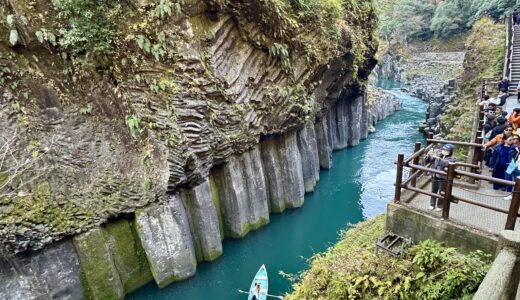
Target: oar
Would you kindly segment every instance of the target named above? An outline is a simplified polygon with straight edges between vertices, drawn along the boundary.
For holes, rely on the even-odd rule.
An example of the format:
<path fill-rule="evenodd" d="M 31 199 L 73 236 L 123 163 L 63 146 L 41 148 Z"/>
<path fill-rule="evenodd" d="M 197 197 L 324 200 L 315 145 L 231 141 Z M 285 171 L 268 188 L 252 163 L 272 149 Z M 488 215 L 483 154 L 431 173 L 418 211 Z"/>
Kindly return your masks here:
<path fill-rule="evenodd" d="M 283 300 L 283 296 L 279 296 L 275 295 L 265 294 L 269 297 L 277 298 Z M 238 291 L 239 293 L 250 294 L 250 292 L 248 292 L 238 289 Z"/>

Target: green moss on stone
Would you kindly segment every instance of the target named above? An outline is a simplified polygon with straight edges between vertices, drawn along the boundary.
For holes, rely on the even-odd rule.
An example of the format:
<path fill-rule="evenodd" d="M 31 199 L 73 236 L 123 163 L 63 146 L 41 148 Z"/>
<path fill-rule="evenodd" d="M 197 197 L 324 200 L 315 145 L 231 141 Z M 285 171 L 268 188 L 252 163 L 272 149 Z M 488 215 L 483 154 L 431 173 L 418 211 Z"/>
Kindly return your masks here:
<path fill-rule="evenodd" d="M 269 219 L 265 218 L 261 218 L 258 222 L 254 223 L 251 223 L 250 226 L 251 230 L 256 230 L 263 226 L 267 225 L 269 223 Z"/>
<path fill-rule="evenodd" d="M 139 240 L 137 240 L 133 227 L 133 221 L 120 220 L 106 226 L 106 236 L 116 268 L 123 284 L 125 292 L 129 293 L 141 287 L 153 279 L 147 259 Z"/>
<path fill-rule="evenodd" d="M 223 240 L 225 235 L 224 234 L 224 229 L 223 220 L 221 212 L 221 208 L 220 201 L 215 181 L 213 177 L 214 176 L 209 176 L 209 179 L 212 197 L 213 201 L 215 205 L 217 215 L 219 224 L 219 227 L 221 240 Z"/>
<path fill-rule="evenodd" d="M 95 229 L 81 235 L 77 236 L 73 239 L 76 250 L 80 259 L 83 277 L 84 290 L 88 291 L 85 296 L 88 296 L 89 299 L 124 299 L 124 293 L 123 287 L 106 243 L 103 230 Z"/>

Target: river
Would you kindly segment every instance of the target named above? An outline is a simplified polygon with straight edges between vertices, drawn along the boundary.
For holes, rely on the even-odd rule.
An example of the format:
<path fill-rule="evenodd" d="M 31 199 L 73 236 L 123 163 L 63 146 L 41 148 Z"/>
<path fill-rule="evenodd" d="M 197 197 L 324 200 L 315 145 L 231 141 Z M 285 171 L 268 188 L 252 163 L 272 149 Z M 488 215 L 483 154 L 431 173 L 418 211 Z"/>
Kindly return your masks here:
<path fill-rule="evenodd" d="M 385 212 L 387 201 L 392 198 L 394 190 L 395 168 L 393 163 L 398 153 L 411 154 L 415 141 L 424 141 L 423 135 L 417 131 L 419 123 L 424 121 L 427 103 L 398 90 L 392 81 L 381 81 L 380 86 L 391 91 L 403 104 L 403 108 L 377 125 L 377 131 L 371 135 L 358 146 L 338 151 L 333 154 L 333 169 L 320 171 L 320 180 L 314 192 L 305 195 L 305 205 L 301 208 L 287 211 L 281 214 L 271 214 L 270 224 L 256 231 L 250 233 L 242 240 L 225 240 L 223 244 L 224 255 L 212 263 L 203 263 L 198 265 L 196 276 L 188 280 L 172 284 L 160 291 L 153 282 L 126 297 L 126 299 L 183 300 L 204 300 L 208 299 L 225 300 L 244 300 L 248 296 L 237 293 L 237 289 L 247 290 L 255 273 L 261 265 L 265 264 L 269 273 L 269 293 L 279 295 L 290 291 L 290 282 L 278 273 L 281 272 L 295 274 L 308 267 L 307 259 L 315 253 L 324 251 L 337 241 L 339 231 L 347 228 L 351 225 Z"/>

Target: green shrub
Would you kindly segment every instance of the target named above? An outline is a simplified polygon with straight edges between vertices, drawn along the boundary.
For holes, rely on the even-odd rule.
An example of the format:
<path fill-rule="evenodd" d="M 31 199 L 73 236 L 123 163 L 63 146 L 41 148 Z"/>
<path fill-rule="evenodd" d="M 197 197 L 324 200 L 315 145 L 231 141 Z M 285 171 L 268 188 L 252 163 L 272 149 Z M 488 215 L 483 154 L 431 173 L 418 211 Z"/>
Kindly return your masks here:
<path fill-rule="evenodd" d="M 118 35 L 117 21 L 120 17 L 123 11 L 123 5 L 128 5 L 125 0 L 52 0 L 55 10 L 58 12 L 61 23 L 59 44 L 64 48 L 75 54 L 82 54 L 93 55 L 110 53 L 113 49 L 115 39 Z"/>
<path fill-rule="evenodd" d="M 459 254 L 454 248 L 443 247 L 440 243 L 428 240 L 406 250 L 402 258 L 391 257 L 382 253 L 374 254 L 375 240 L 384 234 L 385 222 L 385 216 L 380 216 L 362 223 L 343 234 L 342 240 L 323 254 L 316 254 L 311 261 L 311 268 L 300 275 L 300 281 L 293 285 L 294 291 L 283 299 L 289 300 L 332 299 L 338 300 L 349 299 L 469 299 L 483 279 L 489 267 L 488 256 L 479 251 L 466 255 Z"/>

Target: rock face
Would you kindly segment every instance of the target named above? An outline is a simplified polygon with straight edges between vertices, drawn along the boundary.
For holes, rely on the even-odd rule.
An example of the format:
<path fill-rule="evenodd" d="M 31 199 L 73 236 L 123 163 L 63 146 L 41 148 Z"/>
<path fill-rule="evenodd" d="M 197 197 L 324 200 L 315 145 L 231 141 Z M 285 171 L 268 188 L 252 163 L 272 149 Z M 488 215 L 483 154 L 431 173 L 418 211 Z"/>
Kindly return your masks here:
<path fill-rule="evenodd" d="M 302 162 L 296 139 L 296 133 L 293 132 L 283 136 L 273 136 L 262 142 L 261 145 L 262 163 L 265 169 L 264 171 L 268 188 L 268 196 L 271 212 L 281 212 L 288 208 L 295 208 L 303 205 L 304 189 Z"/>
<path fill-rule="evenodd" d="M 154 205 L 141 209 L 136 212 L 136 218 L 137 230 L 150 265 L 153 276 L 159 287 L 163 287 L 174 281 L 185 279 L 194 275 L 195 273 L 197 262 L 187 214 L 180 198 L 178 195 L 172 195 L 167 205 Z"/>
<path fill-rule="evenodd" d="M 252 229 L 256 229 L 268 223 L 269 221 L 269 211 L 267 199 L 267 191 L 263 167 L 261 163 L 258 146 L 252 150 L 245 153 L 240 156 L 232 156 L 225 165 L 217 168 L 212 172 L 217 188 L 219 201 L 221 209 L 225 235 L 234 238 L 239 238 L 244 236 Z"/>
<path fill-rule="evenodd" d="M 317 138 L 315 130 L 315 125 L 309 122 L 305 127 L 298 131 L 297 136 L 298 147 L 300 152 L 302 164 L 302 173 L 304 184 L 305 192 L 312 192 L 316 184 L 319 180 L 320 162 L 319 162 Z"/>
<path fill-rule="evenodd" d="M 36 254 L 20 255 L 11 258 L 5 257 L 0 257 L 0 299 L 84 299 L 83 289 L 80 282 L 80 265 L 72 242 L 66 241 L 49 246 L 43 251 Z"/>
<path fill-rule="evenodd" d="M 375 132 L 375 127 L 378 122 L 384 119 L 394 112 L 399 109 L 400 105 L 395 96 L 391 93 L 387 91 L 377 88 L 373 87 L 369 87 L 369 99 L 370 103 L 369 114 L 369 132 Z"/>
<path fill-rule="evenodd" d="M 0 170 L 0 252 L 11 254 L 40 249 L 53 242 L 98 227 L 117 215 L 129 214 L 156 201 L 166 202 L 171 195 L 203 183 L 213 168 L 225 164 L 256 146 L 260 139 L 290 133 L 323 116 L 340 99 L 355 99 L 364 93 L 364 84 L 375 63 L 374 57 L 376 42 L 373 38 L 375 19 L 373 10 L 350 5 L 340 15 L 346 19 L 325 23 L 305 19 L 299 14 L 295 5 L 277 9 L 277 1 L 184 1 L 182 5 L 166 9 L 156 1 L 130 1 L 131 5 L 107 9 L 102 2 L 92 19 L 101 20 L 118 15 L 115 19 L 97 24 L 105 28 L 113 41 L 102 39 L 104 47 L 110 48 L 109 55 L 88 47 L 100 40 L 87 37 L 88 43 L 67 40 L 72 18 L 81 18 L 91 14 L 80 12 L 64 12 L 58 1 L 42 0 L 35 7 L 30 1 L 8 0 L 0 8 L 0 20 L 12 14 L 14 29 L 0 24 L 0 113 L 1 140 L 13 151 Z M 4 171 L 27 159 L 30 163 L 22 176 Z M 284 199 L 291 208 L 302 204 L 302 191 L 290 191 L 296 199 Z M 265 223 L 265 207 L 258 214 L 243 217 L 253 223 Z M 294 137 L 282 148 L 297 159 Z M 15 29 L 21 37 L 14 47 L 6 38 Z M 322 31 L 329 25 L 335 25 L 341 39 Z M 126 26 L 134 23 L 136 14 L 145 22 L 138 26 Z M 342 147 L 348 145 L 347 132 L 342 132 Z M 348 115 L 356 114 L 356 107 L 350 107 Z M 293 181 L 301 175 L 288 172 Z M 354 144 L 358 137 L 348 136 Z M 341 122 L 347 117 L 342 109 Z M 259 181 L 245 183 L 256 185 Z M 122 9 L 116 13 L 110 9 Z"/>
<path fill-rule="evenodd" d="M 466 52 L 450 52 L 436 53 L 426 52 L 424 53 L 416 53 L 406 60 L 402 66 L 401 77 L 401 88 L 412 95 L 427 101 L 429 105 L 426 122 L 423 126 L 425 132 L 439 133 L 442 126 L 441 117 L 448 108 L 448 105 L 453 102 L 456 88 L 456 83 L 455 79 L 461 75 L 463 68 L 463 63 Z"/>
<path fill-rule="evenodd" d="M 217 211 L 213 198 L 209 180 L 208 179 L 196 187 L 182 193 L 182 199 L 189 212 L 189 216 L 196 254 L 199 261 L 212 261 L 222 254 L 222 242 L 223 237 L 220 233 L 219 215 L 221 211 Z"/>
<path fill-rule="evenodd" d="M 154 203 L 137 210 L 134 219 L 122 219 L 73 237 L 73 244 L 69 241 L 48 247 L 36 254 L 23 254 L 13 257 L 0 259 L 0 296 L 8 295 L 10 299 L 45 298 L 68 299 L 122 299 L 125 295 L 153 279 L 162 288 L 170 282 L 187 278 L 195 273 L 197 261 L 211 261 L 222 254 L 222 239 L 225 233 L 229 237 L 242 237 L 248 232 L 268 223 L 270 212 L 278 212 L 303 205 L 304 191 L 311 192 L 318 181 L 322 154 L 325 163 L 331 164 L 332 134 L 345 133 L 346 145 L 356 145 L 360 138 L 365 138 L 370 124 L 388 115 L 396 106 L 395 100 L 383 93 L 374 100 L 371 92 L 369 99 L 364 96 L 351 99 L 344 99 L 333 108 L 337 114 L 326 113 L 314 123 L 310 122 L 301 128 L 282 135 L 269 136 L 254 147 L 241 155 L 230 157 L 226 163 L 212 170 L 210 178 L 197 185 L 178 194 L 172 194 L 167 202 Z M 328 120 L 330 115 L 337 116 L 335 120 Z M 340 117 L 347 121 L 338 121 Z M 331 123 L 335 128 L 327 127 Z"/>

